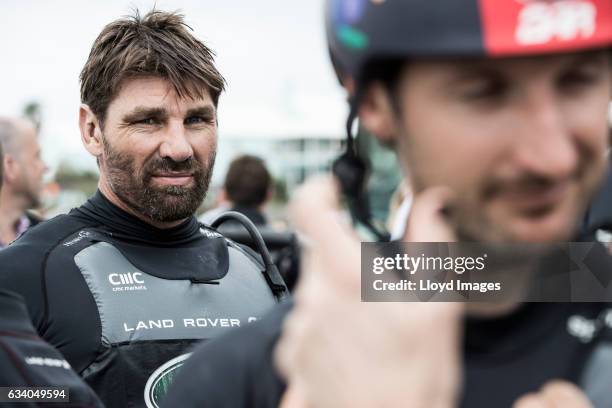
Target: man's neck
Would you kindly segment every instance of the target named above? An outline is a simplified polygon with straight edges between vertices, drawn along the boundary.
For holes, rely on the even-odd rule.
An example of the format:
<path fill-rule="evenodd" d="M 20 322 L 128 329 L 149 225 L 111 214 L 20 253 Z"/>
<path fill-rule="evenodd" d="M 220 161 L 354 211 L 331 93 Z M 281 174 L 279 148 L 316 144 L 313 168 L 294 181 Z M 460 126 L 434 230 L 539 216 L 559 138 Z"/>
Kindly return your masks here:
<path fill-rule="evenodd" d="M 113 204 L 122 210 L 154 227 L 161 229 L 167 229 L 172 228 L 182 223 L 187 219 L 176 220 L 178 221 L 164 222 L 156 221 L 136 211 L 124 202 L 115 194 L 107 183 L 106 183 L 101 176 L 98 184 L 98 188 L 103 195 Z"/>
<path fill-rule="evenodd" d="M 2 191 L 0 194 L 0 244 L 7 245 L 15 239 L 17 234 L 16 227 L 27 209 L 27 203 L 23 200 L 11 194 L 8 189 Z"/>

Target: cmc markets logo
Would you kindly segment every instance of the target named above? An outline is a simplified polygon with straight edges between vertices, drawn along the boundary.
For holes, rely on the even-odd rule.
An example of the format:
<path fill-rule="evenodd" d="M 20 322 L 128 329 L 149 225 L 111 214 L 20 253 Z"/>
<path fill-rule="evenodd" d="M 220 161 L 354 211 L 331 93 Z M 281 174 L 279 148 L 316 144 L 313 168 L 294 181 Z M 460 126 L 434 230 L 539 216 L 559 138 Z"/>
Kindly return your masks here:
<path fill-rule="evenodd" d="M 113 292 L 134 291 L 147 290 L 143 276 L 144 274 L 140 272 L 129 272 L 127 273 L 113 273 L 108 275 L 108 281 L 113 287 Z"/>
<path fill-rule="evenodd" d="M 524 6 L 519 13 L 517 26 L 515 34 L 516 40 L 520 45 L 539 45 L 548 43 L 555 40 L 560 41 L 571 41 L 590 38 L 597 32 L 597 7 L 592 1 L 586 0 L 515 0 Z"/>
<path fill-rule="evenodd" d="M 144 393 L 144 400 L 147 408 L 159 408 L 159 404 L 161 400 L 166 394 L 175 377 L 178 373 L 179 369 L 189 357 L 192 353 L 187 353 L 168 361 L 153 372 L 146 383 Z"/>

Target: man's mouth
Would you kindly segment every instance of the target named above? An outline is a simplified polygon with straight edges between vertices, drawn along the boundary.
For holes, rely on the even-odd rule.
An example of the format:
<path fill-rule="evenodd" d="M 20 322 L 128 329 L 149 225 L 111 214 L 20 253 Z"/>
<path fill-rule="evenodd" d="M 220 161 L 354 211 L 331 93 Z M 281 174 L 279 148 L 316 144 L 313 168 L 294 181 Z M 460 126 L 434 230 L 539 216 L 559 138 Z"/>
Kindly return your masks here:
<path fill-rule="evenodd" d="M 179 186 L 188 184 L 193 181 L 193 173 L 160 173 L 152 175 L 152 179 L 158 184 L 167 185 L 175 185 Z"/>
<path fill-rule="evenodd" d="M 543 186 L 524 188 L 520 187 L 504 189 L 497 192 L 496 198 L 502 200 L 509 205 L 515 210 L 528 216 L 537 217 L 544 215 L 554 208 L 561 202 L 568 193 L 571 183 L 568 181 Z"/>

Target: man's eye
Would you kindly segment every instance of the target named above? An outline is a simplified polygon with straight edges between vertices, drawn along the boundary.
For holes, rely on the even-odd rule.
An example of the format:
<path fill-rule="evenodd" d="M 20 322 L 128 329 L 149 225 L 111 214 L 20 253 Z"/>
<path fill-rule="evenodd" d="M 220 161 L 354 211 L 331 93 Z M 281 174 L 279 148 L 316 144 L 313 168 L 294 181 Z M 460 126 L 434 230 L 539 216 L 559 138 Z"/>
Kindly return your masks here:
<path fill-rule="evenodd" d="M 188 117 L 185 121 L 186 124 L 190 125 L 197 124 L 201 124 L 210 122 L 210 120 L 204 117 L 200 116 L 190 116 L 192 117 Z"/>
<path fill-rule="evenodd" d="M 503 97 L 507 93 L 507 88 L 502 82 L 498 81 L 481 81 L 468 86 L 463 90 L 462 95 L 466 100 L 471 100 L 475 101 L 482 100 L 494 99 Z"/>
<path fill-rule="evenodd" d="M 137 124 L 148 125 L 154 125 L 158 124 L 158 121 L 156 119 L 152 118 L 147 118 L 143 119 L 136 121 Z"/>
<path fill-rule="evenodd" d="M 599 72 L 595 70 L 587 69 L 578 69 L 573 71 L 568 72 L 559 79 L 559 86 L 563 89 L 572 91 L 574 90 L 578 90 L 597 84 L 600 78 Z"/>

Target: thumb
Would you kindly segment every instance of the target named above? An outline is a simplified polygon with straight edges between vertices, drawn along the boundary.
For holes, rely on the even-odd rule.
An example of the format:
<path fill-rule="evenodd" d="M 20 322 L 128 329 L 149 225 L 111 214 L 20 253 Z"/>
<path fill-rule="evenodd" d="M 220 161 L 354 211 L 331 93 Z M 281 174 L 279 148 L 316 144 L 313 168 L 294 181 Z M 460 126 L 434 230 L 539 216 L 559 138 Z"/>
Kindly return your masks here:
<path fill-rule="evenodd" d="M 323 273 L 335 275 L 326 278 L 338 278 L 343 284 L 347 279 L 351 280 L 358 279 L 360 243 L 355 233 L 342 219 L 339 209 L 340 195 L 338 185 L 331 176 L 318 176 L 310 179 L 300 187 L 289 204 L 289 210 L 290 218 L 304 242 L 304 247 L 307 256 L 316 256 L 319 264 L 326 267 L 313 269 L 312 273 Z"/>
<path fill-rule="evenodd" d="M 448 212 L 452 210 L 452 206 L 455 195 L 453 191 L 445 187 L 434 187 L 426 190 L 415 196 L 404 237 L 404 241 L 411 242 L 455 242 L 457 239 L 449 220 L 449 216 Z"/>
<path fill-rule="evenodd" d="M 290 384 L 282 398 L 279 408 L 309 408 L 311 407 L 307 402 L 303 394 L 300 390 L 298 386 Z"/>
<path fill-rule="evenodd" d="M 512 408 L 592 408 L 592 405 L 584 393 L 576 385 L 563 381 L 553 381 L 544 386 L 540 392 L 525 395 L 515 402 Z"/>

